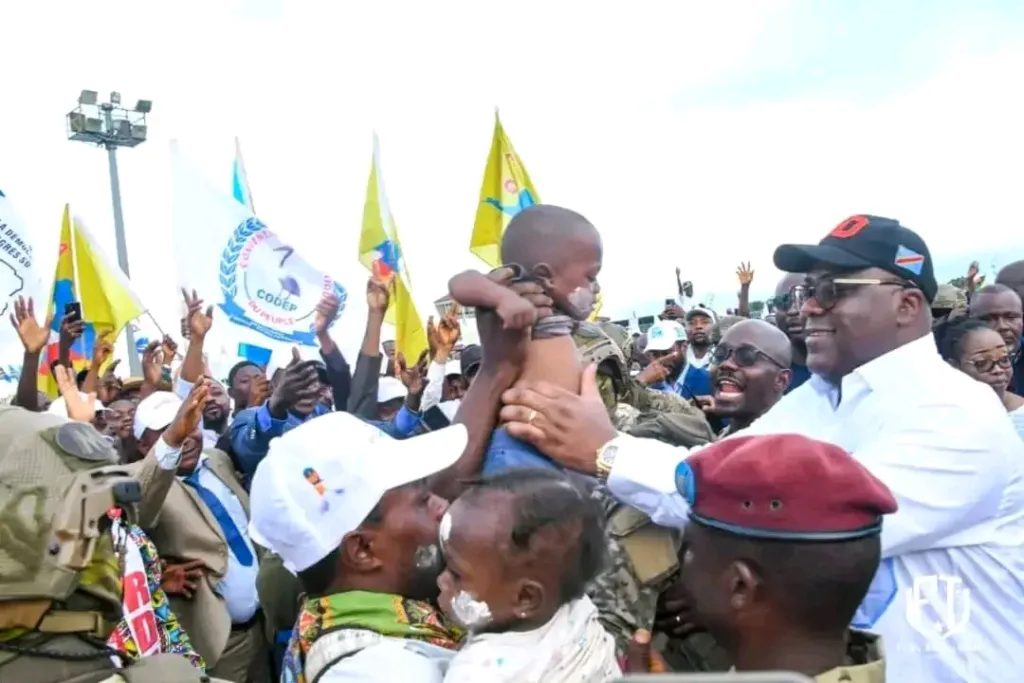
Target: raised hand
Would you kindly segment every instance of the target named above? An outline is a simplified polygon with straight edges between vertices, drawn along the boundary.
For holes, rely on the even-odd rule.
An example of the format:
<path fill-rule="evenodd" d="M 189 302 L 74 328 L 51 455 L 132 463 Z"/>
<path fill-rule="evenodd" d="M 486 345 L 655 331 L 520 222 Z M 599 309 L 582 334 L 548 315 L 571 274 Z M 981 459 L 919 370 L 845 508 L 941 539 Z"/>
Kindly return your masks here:
<path fill-rule="evenodd" d="M 180 448 L 187 437 L 194 433 L 200 427 L 204 408 L 209 399 L 209 381 L 204 377 L 200 377 L 193 386 L 188 396 L 182 403 L 175 418 L 163 433 L 163 441 L 172 448 Z"/>
<path fill-rule="evenodd" d="M 340 300 L 332 293 L 328 293 L 321 298 L 317 305 L 314 320 L 314 333 L 319 336 L 325 335 L 332 322 L 337 318 L 340 307 Z"/>
<path fill-rule="evenodd" d="M 70 348 L 74 342 L 83 335 L 85 323 L 80 319 L 76 320 L 72 320 L 69 314 L 64 316 L 61 320 L 59 331 L 59 339 L 60 345 L 64 348 Z"/>
<path fill-rule="evenodd" d="M 754 271 L 751 267 L 750 262 L 743 263 L 741 262 L 736 271 L 737 277 L 741 286 L 749 286 L 754 278 Z"/>
<path fill-rule="evenodd" d="M 396 354 L 396 362 L 399 378 L 406 387 L 410 395 L 417 396 L 425 390 L 429 358 L 427 351 L 423 351 L 420 355 L 415 365 L 411 366 L 407 366 L 404 355 L 400 353 Z"/>
<path fill-rule="evenodd" d="M 372 273 L 367 283 L 367 303 L 370 310 L 371 311 L 383 314 L 387 310 L 390 300 L 391 295 L 394 290 L 395 278 L 395 274 L 383 275 L 379 265 L 375 262 L 372 268 Z"/>
<path fill-rule="evenodd" d="M 290 411 L 300 414 L 307 414 L 312 411 L 319 394 L 319 384 L 318 375 L 315 365 L 309 362 L 302 361 L 298 354 L 297 350 L 293 349 L 293 359 L 283 371 L 280 378 L 275 384 L 269 399 L 268 407 L 271 415 L 278 419 L 284 419 Z"/>
<path fill-rule="evenodd" d="M 163 363 L 170 364 L 177 355 L 178 346 L 171 336 L 165 334 L 161 341 L 161 355 Z"/>
<path fill-rule="evenodd" d="M 162 345 L 160 341 L 151 341 L 144 350 L 142 356 L 142 366 L 144 382 L 152 386 L 157 386 L 162 379 L 163 375 L 162 365 L 163 363 L 161 347 Z"/>
<path fill-rule="evenodd" d="M 19 296 L 14 306 L 14 311 L 10 316 L 10 320 L 18 335 L 26 352 L 30 354 L 39 354 L 49 341 L 50 335 L 50 327 L 53 321 L 53 313 L 49 314 L 41 327 L 35 319 L 34 304 L 32 299 Z"/>
<path fill-rule="evenodd" d="M 123 382 L 115 375 L 115 371 L 120 362 L 120 359 L 114 359 L 110 364 L 99 379 L 97 389 L 97 395 L 100 401 L 105 405 L 115 401 L 121 390 Z"/>
<path fill-rule="evenodd" d="M 461 327 L 459 319 L 461 308 L 458 303 L 454 303 L 446 314 L 441 319 L 437 326 L 436 332 L 439 345 L 443 348 L 447 348 L 449 351 L 454 348 L 461 336 Z"/>
<path fill-rule="evenodd" d="M 187 309 L 186 317 L 187 323 L 187 338 L 202 340 L 212 327 L 213 309 L 212 305 L 204 307 L 204 302 L 193 289 L 190 295 L 187 290 L 181 289 Z"/>
<path fill-rule="evenodd" d="M 94 346 L 92 362 L 93 367 L 97 368 L 101 367 L 109 359 L 113 352 L 113 344 L 108 335 L 103 335 L 95 342 Z"/>
<path fill-rule="evenodd" d="M 80 422 L 91 423 L 95 417 L 96 409 L 96 393 L 90 393 L 83 396 L 79 391 L 75 379 L 74 371 L 57 364 L 54 369 L 55 378 L 58 385 L 59 391 L 65 402 L 65 407 L 70 420 Z"/>

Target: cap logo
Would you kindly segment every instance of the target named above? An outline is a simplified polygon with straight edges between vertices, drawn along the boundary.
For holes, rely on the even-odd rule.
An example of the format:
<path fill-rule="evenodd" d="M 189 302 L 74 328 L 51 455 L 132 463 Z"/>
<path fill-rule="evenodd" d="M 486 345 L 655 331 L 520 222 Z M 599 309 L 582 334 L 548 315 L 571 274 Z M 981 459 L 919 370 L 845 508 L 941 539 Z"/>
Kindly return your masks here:
<path fill-rule="evenodd" d="M 918 253 L 904 246 L 900 245 L 897 250 L 894 262 L 895 265 L 916 275 L 920 275 L 924 264 L 925 259 L 924 255 Z"/>
<path fill-rule="evenodd" d="M 326 492 L 326 486 L 318 473 L 312 468 L 308 467 L 303 470 L 303 475 L 318 493 L 322 497 Z"/>
<path fill-rule="evenodd" d="M 685 461 L 681 461 L 677 466 L 675 473 L 675 482 L 677 490 L 692 508 L 694 504 L 695 498 L 695 490 L 696 486 L 693 471 L 689 464 Z"/>
<path fill-rule="evenodd" d="M 838 224 L 829 234 L 830 237 L 841 239 L 848 239 L 857 235 L 869 224 L 870 220 L 867 216 L 857 215 L 849 218 Z"/>
<path fill-rule="evenodd" d="M 664 332 L 663 328 L 659 326 L 653 326 L 648 332 L 648 336 L 653 339 L 655 338 L 659 338 L 663 336 Z"/>

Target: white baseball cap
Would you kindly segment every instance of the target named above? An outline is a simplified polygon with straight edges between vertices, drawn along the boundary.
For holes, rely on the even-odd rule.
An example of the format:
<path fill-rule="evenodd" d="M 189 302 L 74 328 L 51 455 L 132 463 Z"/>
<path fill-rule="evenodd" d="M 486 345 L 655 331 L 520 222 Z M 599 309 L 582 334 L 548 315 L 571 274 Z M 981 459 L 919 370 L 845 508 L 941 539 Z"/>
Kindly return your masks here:
<path fill-rule="evenodd" d="M 669 351 L 677 342 L 686 341 L 687 337 L 684 328 L 678 322 L 671 320 L 660 320 L 651 326 L 647 331 L 647 344 L 644 351 Z"/>
<path fill-rule="evenodd" d="M 48 413 L 64 417 L 68 417 L 67 409 L 65 400 L 62 396 L 58 396 L 50 405 L 47 410 Z M 99 413 L 106 408 L 99 400 L 95 400 L 95 412 Z M 83 401 L 88 401 L 87 393 L 79 391 L 79 395 Z"/>
<path fill-rule="evenodd" d="M 309 420 L 271 441 L 268 454 L 258 465 L 250 486 L 251 514 L 249 530 L 252 541 L 278 554 L 288 569 L 294 573 L 308 569 L 338 548 L 344 536 L 359 527 L 387 491 L 424 478 L 447 468 L 456 462 L 466 447 L 468 436 L 464 426 L 456 425 L 404 440 L 393 439 L 374 426 L 344 412 L 332 412 Z"/>
<path fill-rule="evenodd" d="M 383 376 L 379 378 L 377 397 L 378 403 L 385 403 L 392 400 L 407 397 L 408 391 L 404 384 L 398 378 Z"/>
<path fill-rule="evenodd" d="M 134 433 L 136 440 L 141 439 L 147 429 L 161 431 L 168 427 L 174 420 L 182 404 L 182 399 L 172 392 L 158 391 L 150 395 L 141 401 L 136 408 L 134 419 Z"/>

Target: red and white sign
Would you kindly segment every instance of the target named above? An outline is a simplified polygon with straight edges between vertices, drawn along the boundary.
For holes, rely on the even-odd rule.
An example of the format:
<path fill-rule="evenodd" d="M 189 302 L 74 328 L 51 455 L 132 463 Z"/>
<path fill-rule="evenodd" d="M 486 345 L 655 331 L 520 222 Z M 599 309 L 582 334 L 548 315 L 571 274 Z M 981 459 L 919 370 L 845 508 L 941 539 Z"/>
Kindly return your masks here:
<path fill-rule="evenodd" d="M 143 657 L 159 653 L 161 644 L 143 559 L 140 550 L 132 538 L 127 535 L 120 520 L 115 520 L 112 531 L 116 539 L 125 546 L 125 557 L 123 583 L 123 619 L 137 648 L 138 656 Z M 113 632 L 108 640 L 108 645 L 121 651 L 126 650 L 122 629 L 120 627 Z"/>

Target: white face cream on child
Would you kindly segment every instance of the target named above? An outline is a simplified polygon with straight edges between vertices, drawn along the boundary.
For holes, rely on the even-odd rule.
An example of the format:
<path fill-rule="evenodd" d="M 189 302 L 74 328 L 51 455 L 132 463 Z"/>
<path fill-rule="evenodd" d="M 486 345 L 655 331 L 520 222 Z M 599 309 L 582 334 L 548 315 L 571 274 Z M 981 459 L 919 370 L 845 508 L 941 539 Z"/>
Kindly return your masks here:
<path fill-rule="evenodd" d="M 589 317 L 595 305 L 596 298 L 592 288 L 587 288 L 579 287 L 568 294 L 567 298 L 570 305 L 576 309 L 579 313 L 585 317 Z"/>
<path fill-rule="evenodd" d="M 490 623 L 492 619 L 492 613 L 487 603 L 477 600 L 464 590 L 460 590 L 453 598 L 451 602 L 452 616 L 464 627 L 471 630 L 476 630 Z"/>

